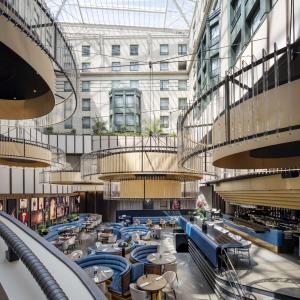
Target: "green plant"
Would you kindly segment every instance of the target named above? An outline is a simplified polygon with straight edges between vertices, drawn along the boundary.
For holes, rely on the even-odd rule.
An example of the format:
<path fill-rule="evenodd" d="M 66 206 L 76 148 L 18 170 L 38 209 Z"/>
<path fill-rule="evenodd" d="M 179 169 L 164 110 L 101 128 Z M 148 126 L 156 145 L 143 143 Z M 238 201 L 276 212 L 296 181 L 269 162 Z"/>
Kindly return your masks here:
<path fill-rule="evenodd" d="M 40 235 L 46 235 L 48 232 L 48 230 L 46 226 L 47 225 L 41 224 L 39 225 L 38 225 L 37 229 Z"/>
<path fill-rule="evenodd" d="M 76 129 L 73 128 L 71 131 L 71 134 L 75 135 L 76 133 Z"/>
<path fill-rule="evenodd" d="M 76 213 L 72 213 L 68 216 L 68 220 L 71 221 L 75 221 L 79 219 L 79 215 Z"/>
<path fill-rule="evenodd" d="M 206 218 L 205 217 L 205 212 L 203 208 L 197 208 L 193 213 L 194 216 L 197 216 L 201 218 L 202 219 Z"/>
<path fill-rule="evenodd" d="M 54 133 L 53 128 L 54 127 L 47 127 L 45 128 L 44 128 L 43 132 L 44 134 L 48 134 L 49 135 Z"/>
<path fill-rule="evenodd" d="M 95 118 L 95 119 L 94 123 L 92 127 L 93 133 L 95 135 L 101 135 L 105 132 L 107 132 L 106 123 L 106 122 L 99 118 Z"/>
<path fill-rule="evenodd" d="M 152 121 L 148 120 L 144 123 L 147 125 L 145 125 L 143 134 L 146 136 L 154 136 L 161 135 L 162 133 L 161 125 L 160 123 L 160 119 L 155 119 Z"/>

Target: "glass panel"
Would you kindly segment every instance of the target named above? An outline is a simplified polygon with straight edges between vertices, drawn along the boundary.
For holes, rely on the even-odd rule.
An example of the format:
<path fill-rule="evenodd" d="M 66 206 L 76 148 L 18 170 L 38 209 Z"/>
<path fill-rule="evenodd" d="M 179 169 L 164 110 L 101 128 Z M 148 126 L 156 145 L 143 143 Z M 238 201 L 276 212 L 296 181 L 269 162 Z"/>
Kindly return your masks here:
<path fill-rule="evenodd" d="M 130 45 L 130 55 L 134 56 L 138 55 L 138 51 L 139 47 L 138 45 Z"/>
<path fill-rule="evenodd" d="M 123 125 L 124 123 L 124 116 L 121 114 L 116 114 L 115 117 L 115 125 Z"/>
<path fill-rule="evenodd" d="M 83 98 L 82 101 L 82 111 L 90 111 L 90 98 Z"/>
<path fill-rule="evenodd" d="M 160 83 L 160 90 L 168 90 L 169 88 L 169 80 L 161 80 Z"/>
<path fill-rule="evenodd" d="M 137 80 L 130 80 L 130 88 L 139 88 L 139 81 Z"/>
<path fill-rule="evenodd" d="M 82 45 L 82 56 L 86 57 L 90 56 L 90 45 Z"/>
<path fill-rule="evenodd" d="M 126 95 L 126 107 L 135 107 L 135 97 L 132 95 Z"/>
<path fill-rule="evenodd" d="M 178 90 L 182 91 L 186 91 L 187 89 L 187 80 L 178 80 Z"/>
<path fill-rule="evenodd" d="M 124 100 L 123 95 L 115 95 L 114 98 L 115 107 L 117 108 L 121 108 L 124 107 Z"/>
<path fill-rule="evenodd" d="M 169 48 L 168 44 L 161 44 L 160 47 L 160 55 L 168 55 L 169 53 Z"/>
<path fill-rule="evenodd" d="M 167 98 L 161 98 L 160 101 L 160 110 L 168 110 L 169 108 L 169 99 Z"/>
<path fill-rule="evenodd" d="M 112 62 L 112 71 L 120 71 L 121 69 L 120 62 Z"/>
<path fill-rule="evenodd" d="M 161 62 L 160 65 L 160 71 L 168 71 L 169 70 L 169 66 L 168 62 Z"/>
<path fill-rule="evenodd" d="M 112 56 L 120 56 L 120 45 L 112 45 Z"/>
<path fill-rule="evenodd" d="M 131 115 L 126 115 L 126 125 L 130 126 L 134 126 L 135 124 L 135 119 L 133 114 Z"/>
<path fill-rule="evenodd" d="M 83 117 L 82 120 L 82 128 L 85 129 L 89 129 L 91 126 L 90 117 Z"/>
<path fill-rule="evenodd" d="M 178 47 L 178 54 L 181 55 L 186 55 L 187 53 L 187 44 L 179 44 Z"/>

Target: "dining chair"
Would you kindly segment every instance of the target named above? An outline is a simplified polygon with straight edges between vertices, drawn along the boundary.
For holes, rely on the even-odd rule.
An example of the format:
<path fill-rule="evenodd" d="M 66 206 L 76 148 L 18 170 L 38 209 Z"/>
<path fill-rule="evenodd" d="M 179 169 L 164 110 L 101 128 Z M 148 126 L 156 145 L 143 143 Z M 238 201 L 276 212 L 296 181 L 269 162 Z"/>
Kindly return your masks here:
<path fill-rule="evenodd" d="M 164 267 L 164 273 L 165 273 L 169 271 L 175 272 L 177 281 L 178 282 L 177 266 L 177 262 L 173 262 L 175 263 L 165 264 Z"/>
<path fill-rule="evenodd" d="M 140 237 L 138 233 L 133 233 L 131 237 L 132 237 L 132 241 L 137 242 L 141 241 L 140 240 Z"/>
<path fill-rule="evenodd" d="M 131 299 L 134 300 L 149 300 L 150 298 L 147 292 L 143 291 L 138 289 L 137 285 L 134 283 L 132 283 L 128 286 L 130 287 Z"/>
<path fill-rule="evenodd" d="M 174 287 L 174 285 L 176 278 L 176 273 L 172 271 L 167 271 L 162 275 L 165 279 L 167 281 L 167 285 L 162 289 L 163 294 L 164 293 L 166 299 L 166 296 L 174 295 L 174 296 L 176 300 L 176 295 Z"/>
<path fill-rule="evenodd" d="M 116 243 L 117 237 L 118 236 L 113 235 L 111 236 L 109 236 L 108 241 L 108 243 Z"/>
<path fill-rule="evenodd" d="M 72 252 L 69 256 L 71 260 L 75 260 L 80 259 L 83 255 L 83 251 L 81 250 L 76 250 Z"/>
<path fill-rule="evenodd" d="M 151 231 L 148 231 L 147 234 L 141 237 L 141 240 L 146 240 L 147 241 L 151 240 Z"/>

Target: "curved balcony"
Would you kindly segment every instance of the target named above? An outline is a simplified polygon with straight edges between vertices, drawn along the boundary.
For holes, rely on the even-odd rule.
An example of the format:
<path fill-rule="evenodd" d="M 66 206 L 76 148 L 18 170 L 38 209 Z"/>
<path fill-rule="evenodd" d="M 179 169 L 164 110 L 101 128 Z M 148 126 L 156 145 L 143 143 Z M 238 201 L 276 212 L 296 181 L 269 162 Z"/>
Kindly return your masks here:
<path fill-rule="evenodd" d="M 142 137 L 136 139 L 131 146 L 123 146 L 101 150 L 89 154 L 83 155 L 81 162 L 81 170 L 83 178 L 91 176 L 95 176 L 104 181 L 104 190 L 105 198 L 173 198 L 182 198 L 191 196 L 192 193 L 188 193 L 183 192 L 183 185 L 195 183 L 203 177 L 192 171 L 185 170 L 178 166 L 177 153 L 177 147 L 168 143 L 165 138 L 154 138 Z"/>
<path fill-rule="evenodd" d="M 76 109 L 77 103 L 76 93 L 77 89 L 77 70 L 73 54 L 58 25 L 50 14 L 43 1 L 16 1 L 0 0 L 0 73 L 0 118 L 6 120 L 24 120 L 19 122 L 19 126 L 45 126 L 61 122 L 70 117 Z M 55 86 L 58 77 L 67 82 L 69 86 L 69 92 L 65 93 Z M 17 124 L 10 121 L 9 124 Z"/>
<path fill-rule="evenodd" d="M 299 70 L 300 60 L 298 56 L 299 42 L 278 50 L 274 47 L 275 51 L 267 55 L 263 54 L 262 58 L 258 60 L 252 59 L 251 64 L 244 63 L 242 68 L 226 75 L 225 79 L 202 95 L 186 112 L 179 125 L 180 135 L 180 148 L 179 161 L 182 166 L 195 169 L 197 160 L 201 172 L 205 173 L 209 167 L 208 162 L 219 168 L 240 169 L 293 168 L 299 167 L 300 161 L 299 143 L 300 139 L 300 123 L 298 99 L 300 91 L 300 74 Z"/>
<path fill-rule="evenodd" d="M 41 143 L 41 142 L 24 139 L 6 137 L 0 134 L 0 165 L 3 165 L 13 167 L 45 168 L 52 166 L 57 167 L 62 167 L 65 163 L 65 155 L 63 151 L 48 144 Z"/>

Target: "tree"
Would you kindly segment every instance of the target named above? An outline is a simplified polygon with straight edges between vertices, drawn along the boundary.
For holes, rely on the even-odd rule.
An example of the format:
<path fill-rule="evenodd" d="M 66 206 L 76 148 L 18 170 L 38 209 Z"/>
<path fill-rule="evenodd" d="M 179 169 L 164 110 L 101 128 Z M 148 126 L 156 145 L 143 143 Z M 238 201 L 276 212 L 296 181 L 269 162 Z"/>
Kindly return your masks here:
<path fill-rule="evenodd" d="M 160 123 L 160 119 L 157 118 L 150 122 L 150 120 L 146 121 L 146 126 L 144 128 L 144 135 L 147 136 L 157 136 L 162 134 L 161 124 Z"/>
<path fill-rule="evenodd" d="M 101 135 L 102 133 L 107 131 L 106 124 L 107 123 L 100 118 L 96 118 L 93 127 L 92 125 L 93 134 L 96 135 Z"/>

